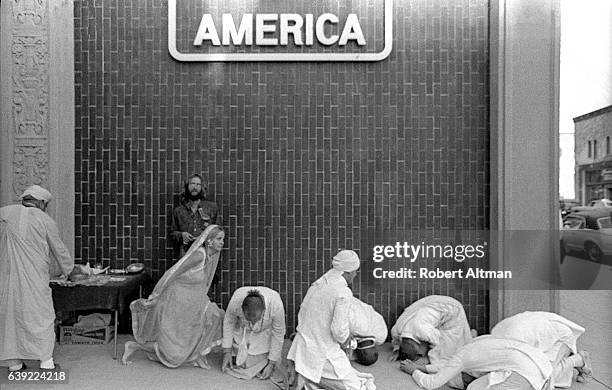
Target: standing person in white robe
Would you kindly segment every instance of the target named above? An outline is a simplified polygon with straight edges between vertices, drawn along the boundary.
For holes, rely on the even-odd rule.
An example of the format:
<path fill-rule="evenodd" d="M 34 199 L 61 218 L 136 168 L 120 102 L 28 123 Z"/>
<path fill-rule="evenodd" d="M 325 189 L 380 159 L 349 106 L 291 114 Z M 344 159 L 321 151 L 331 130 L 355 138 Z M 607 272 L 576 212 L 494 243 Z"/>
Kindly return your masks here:
<path fill-rule="evenodd" d="M 488 334 L 474 339 L 471 343 L 465 345 L 453 356 L 439 364 L 429 365 L 422 365 L 408 360 L 401 362 L 401 369 L 411 375 L 415 381 L 420 387 L 431 390 L 439 388 L 462 373 L 466 373 L 477 379 L 473 381 L 467 386 L 467 390 L 500 390 L 504 389 L 519 390 L 540 390 L 544 388 L 549 389 L 549 380 L 552 373 L 552 367 L 546 356 L 538 349 L 516 340 L 496 338 Z"/>
<path fill-rule="evenodd" d="M 58 228 L 54 220 L 44 212 L 53 195 L 42 187 L 35 185 L 25 190 L 20 198 L 21 203 L 0 208 L 0 360 L 9 360 L 9 370 L 14 371 L 24 368 L 23 359 L 41 361 L 40 368 L 47 369 L 54 369 L 53 352 L 55 341 L 54 323 L 55 316 L 49 279 L 53 270 L 61 269 L 61 274 L 68 276 L 74 267 L 74 261 L 60 237 Z"/>
<path fill-rule="evenodd" d="M 353 353 L 356 361 L 360 364 L 368 366 L 375 363 L 378 358 L 378 352 L 376 347 L 384 343 L 388 334 L 387 326 L 383 317 L 375 311 L 373 307 L 360 300 L 355 297 L 351 297 L 350 301 L 349 316 L 349 323 L 350 333 L 357 341 L 357 346 Z"/>
<path fill-rule="evenodd" d="M 458 349 L 472 340 L 472 335 L 463 306 L 460 302 L 453 298 L 447 296 L 431 295 L 415 302 L 404 310 L 391 330 L 392 342 L 397 357 L 401 360 L 416 360 L 422 357 L 429 357 L 430 363 L 435 364 L 442 360 L 455 354 Z"/>
<path fill-rule="evenodd" d="M 284 305 L 278 292 L 266 287 L 241 287 L 235 291 L 231 298 L 225 314 L 223 325 L 223 348 L 225 353 L 221 369 L 233 376 L 243 379 L 251 379 L 257 375 L 261 380 L 270 378 L 280 359 L 286 330 Z M 236 358 L 235 367 L 232 359 L 234 355 Z"/>
<path fill-rule="evenodd" d="M 311 388 L 316 384 L 317 388 L 354 390 L 375 389 L 372 376 L 368 374 L 361 374 L 352 367 L 348 358 L 342 347 L 347 347 L 351 341 L 349 322 L 349 312 L 352 292 L 349 287 L 356 275 L 360 265 L 359 257 L 353 250 L 343 250 L 334 256 L 331 269 L 311 285 L 299 309 L 297 332 L 287 357 L 290 365 L 289 383 L 294 382 L 296 371 L 298 375 L 298 389 Z"/>
<path fill-rule="evenodd" d="M 552 383 L 554 387 L 562 387 L 566 388 L 571 386 L 575 367 L 578 372 L 577 381 L 584 382 L 586 377 L 592 375 L 589 354 L 585 351 L 577 351 L 577 339 L 585 332 L 584 328 L 572 322 L 557 314 L 548 312 L 532 312 L 528 311 L 514 315 L 499 322 L 491 331 L 491 335 L 496 337 L 514 339 L 528 344 L 539 349 L 547 356 L 553 367 Z"/>

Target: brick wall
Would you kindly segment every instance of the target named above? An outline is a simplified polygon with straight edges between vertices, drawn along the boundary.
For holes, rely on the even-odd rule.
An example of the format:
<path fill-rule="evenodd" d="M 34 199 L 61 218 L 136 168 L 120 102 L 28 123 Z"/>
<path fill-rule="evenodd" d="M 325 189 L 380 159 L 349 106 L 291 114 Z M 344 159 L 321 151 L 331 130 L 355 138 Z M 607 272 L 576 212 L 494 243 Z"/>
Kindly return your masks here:
<path fill-rule="evenodd" d="M 608 153 L 606 149 L 606 137 L 612 137 L 612 106 L 608 106 L 589 114 L 586 114 L 575 119 L 575 154 L 576 164 L 579 165 L 601 162 Z M 597 158 L 595 158 L 594 145 L 594 141 L 597 141 Z M 588 155 L 588 141 L 591 141 L 591 156 Z"/>
<path fill-rule="evenodd" d="M 193 172 L 203 173 L 210 186 L 211 197 L 219 204 L 228 239 L 219 270 L 221 281 L 210 294 L 225 307 L 233 290 L 243 285 L 267 285 L 281 292 L 285 302 L 290 330 L 294 327 L 299 306 L 309 284 L 327 269 L 337 248 L 354 248 L 369 265 L 375 237 L 385 238 L 387 233 L 424 229 L 435 230 L 488 229 L 489 204 L 488 61 L 488 5 L 486 1 L 396 1 L 394 11 L 394 49 L 388 60 L 375 63 L 177 63 L 167 52 L 167 3 L 161 0 L 108 2 L 100 1 L 75 1 L 76 177 L 76 254 L 80 262 L 100 260 L 116 268 L 141 260 L 159 277 L 176 259 L 166 233 L 183 179 Z M 403 308 L 418 298 L 433 293 L 449 294 L 463 300 L 472 326 L 484 331 L 488 325 L 488 294 L 486 281 L 373 282 L 365 272 L 356 282 L 355 294 L 374 305 L 391 325 Z"/>

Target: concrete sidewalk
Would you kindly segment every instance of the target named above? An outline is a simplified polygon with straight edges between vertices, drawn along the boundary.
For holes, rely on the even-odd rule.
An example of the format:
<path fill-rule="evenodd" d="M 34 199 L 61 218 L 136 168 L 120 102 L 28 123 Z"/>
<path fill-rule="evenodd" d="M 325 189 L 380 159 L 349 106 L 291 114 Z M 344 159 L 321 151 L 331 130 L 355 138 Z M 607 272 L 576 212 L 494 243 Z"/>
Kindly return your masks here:
<path fill-rule="evenodd" d="M 57 345 L 55 360 L 65 369 L 69 370 L 70 384 L 53 386 L 37 385 L 29 386 L 33 389 L 143 389 L 182 389 L 215 390 L 220 389 L 261 390 L 278 390 L 278 387 L 269 381 L 254 380 L 250 381 L 238 380 L 220 372 L 221 354 L 216 354 L 210 358 L 210 362 L 213 368 L 209 370 L 192 367 L 183 367 L 175 369 L 169 369 L 157 362 L 149 361 L 142 352 L 135 353 L 129 366 L 120 365 L 120 358 L 116 361 L 112 359 L 112 343 L 105 345 Z M 391 352 L 390 344 L 385 344 L 382 349 L 379 361 L 371 367 L 354 366 L 360 371 L 372 373 L 375 377 L 375 382 L 379 390 L 404 390 L 419 389 L 410 376 L 400 371 L 397 363 L 387 362 Z M 587 384 L 577 384 L 571 389 L 598 390 L 608 390 L 604 387 L 592 380 Z M 25 384 L 3 385 L 2 389 L 28 389 Z M 123 342 L 133 339 L 126 335 L 120 335 L 119 340 L 121 346 L 119 352 L 123 352 Z"/>
<path fill-rule="evenodd" d="M 587 290 L 583 291 L 560 291 L 560 314 L 586 328 L 585 334 L 578 341 L 578 348 L 589 351 L 593 362 L 594 378 L 592 382 L 605 384 L 608 389 L 612 389 L 612 291 L 606 290 Z"/>

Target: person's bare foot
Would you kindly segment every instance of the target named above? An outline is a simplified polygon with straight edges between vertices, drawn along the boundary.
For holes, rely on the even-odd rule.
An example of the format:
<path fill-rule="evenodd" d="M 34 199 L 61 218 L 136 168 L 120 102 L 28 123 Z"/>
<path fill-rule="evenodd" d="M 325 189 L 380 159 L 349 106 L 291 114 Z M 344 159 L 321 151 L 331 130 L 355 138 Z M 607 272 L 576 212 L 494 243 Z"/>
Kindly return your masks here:
<path fill-rule="evenodd" d="M 586 351 L 582 350 L 584 351 L 579 351 L 578 354 L 582 357 L 583 361 L 583 366 L 581 367 L 576 367 L 579 372 L 579 376 L 588 377 L 592 376 L 592 368 L 590 354 Z"/>
<path fill-rule="evenodd" d="M 11 366 L 9 368 L 9 372 L 15 372 L 27 369 L 26 363 L 22 362 L 17 365 Z"/>
<path fill-rule="evenodd" d="M 53 358 L 50 358 L 50 359 L 43 361 L 41 361 L 40 365 L 40 369 L 47 370 L 54 370 L 56 366 L 55 365 Z"/>
<path fill-rule="evenodd" d="M 138 343 L 137 343 L 133 341 L 127 341 L 124 345 L 124 353 L 122 357 L 122 364 L 127 365 L 133 363 L 129 360 L 128 360 L 131 355 L 138 349 Z"/>

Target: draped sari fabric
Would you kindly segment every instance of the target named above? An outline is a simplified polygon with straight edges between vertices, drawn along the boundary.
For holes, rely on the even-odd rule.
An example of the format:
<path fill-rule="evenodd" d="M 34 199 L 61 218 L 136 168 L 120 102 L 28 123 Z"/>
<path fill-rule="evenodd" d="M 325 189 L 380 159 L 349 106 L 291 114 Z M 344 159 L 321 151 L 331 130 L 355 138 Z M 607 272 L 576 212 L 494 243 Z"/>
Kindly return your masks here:
<path fill-rule="evenodd" d="M 134 301 L 131 306 L 134 337 L 138 343 L 155 342 L 155 354 L 149 354 L 150 359 L 159 361 L 172 368 L 188 363 L 197 363 L 222 341 L 222 329 L 224 312 L 213 302 L 207 296 L 219 259 L 219 253 L 208 257 L 202 245 L 217 225 L 210 225 L 200 236 L 181 259 L 163 275 L 148 298 Z"/>

